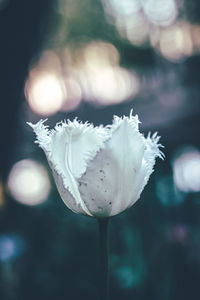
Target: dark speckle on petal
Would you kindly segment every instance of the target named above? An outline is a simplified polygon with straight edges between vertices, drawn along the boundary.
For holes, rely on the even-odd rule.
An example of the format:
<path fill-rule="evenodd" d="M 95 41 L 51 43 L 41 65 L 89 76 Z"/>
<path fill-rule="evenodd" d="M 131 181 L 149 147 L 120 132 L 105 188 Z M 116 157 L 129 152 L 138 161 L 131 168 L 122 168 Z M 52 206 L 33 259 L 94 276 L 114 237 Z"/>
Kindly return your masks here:
<path fill-rule="evenodd" d="M 109 205 L 113 204 L 111 203 L 113 202 L 109 202 Z"/>

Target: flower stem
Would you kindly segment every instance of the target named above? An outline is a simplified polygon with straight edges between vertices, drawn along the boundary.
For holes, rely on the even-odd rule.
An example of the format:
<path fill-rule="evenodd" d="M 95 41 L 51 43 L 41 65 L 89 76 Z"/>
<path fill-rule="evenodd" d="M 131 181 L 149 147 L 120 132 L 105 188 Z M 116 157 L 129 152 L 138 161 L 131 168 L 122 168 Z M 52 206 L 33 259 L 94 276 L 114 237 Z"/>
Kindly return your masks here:
<path fill-rule="evenodd" d="M 108 245 L 108 226 L 109 218 L 100 218 L 98 219 L 99 225 L 99 239 L 100 259 L 100 300 L 109 300 L 109 264 Z"/>

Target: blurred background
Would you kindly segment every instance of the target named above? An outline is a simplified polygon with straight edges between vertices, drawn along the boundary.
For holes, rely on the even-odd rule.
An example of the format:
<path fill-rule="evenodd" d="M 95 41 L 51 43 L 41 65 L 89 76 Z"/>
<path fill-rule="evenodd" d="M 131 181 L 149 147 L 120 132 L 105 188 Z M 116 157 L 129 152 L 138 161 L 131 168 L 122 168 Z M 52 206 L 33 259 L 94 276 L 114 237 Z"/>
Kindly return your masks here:
<path fill-rule="evenodd" d="M 98 299 L 98 230 L 96 220 L 75 214 L 67 209 L 58 194 L 43 152 L 33 143 L 35 137 L 31 129 L 26 125 L 27 121 L 35 123 L 42 118 L 48 118 L 47 124 L 52 127 L 60 120 L 78 118 L 83 121 L 106 125 L 112 122 L 113 115 L 128 115 L 131 108 L 141 121 L 140 128 L 143 133 L 158 131 L 164 145 L 165 161 L 157 161 L 155 170 L 139 201 L 129 210 L 111 219 L 110 230 L 111 299 L 158 300 L 177 300 L 200 299 L 200 141 L 199 136 L 200 112 L 200 2 L 196 0 L 66 0 L 0 0 L 0 142 L 0 300 L 46 299 L 50 300 L 79 299 Z"/>

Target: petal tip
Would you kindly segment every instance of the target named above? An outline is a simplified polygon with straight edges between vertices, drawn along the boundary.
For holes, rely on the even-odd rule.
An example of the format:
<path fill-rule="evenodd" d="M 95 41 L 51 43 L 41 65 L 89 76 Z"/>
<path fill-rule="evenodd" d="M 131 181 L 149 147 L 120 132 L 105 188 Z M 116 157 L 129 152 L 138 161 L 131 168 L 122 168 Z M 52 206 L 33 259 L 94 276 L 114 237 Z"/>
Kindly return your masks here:
<path fill-rule="evenodd" d="M 153 133 L 152 137 L 151 134 L 151 132 L 149 132 L 146 139 L 148 154 L 150 154 L 150 156 L 162 158 L 160 159 L 164 160 L 165 156 L 165 154 L 159 149 L 165 147 L 160 143 L 159 143 L 161 136 L 159 136 L 157 132 Z"/>
<path fill-rule="evenodd" d="M 36 135 L 36 140 L 35 142 L 39 144 L 39 145 L 43 150 L 50 151 L 49 142 L 50 137 L 49 135 L 50 133 L 48 129 L 48 126 L 45 126 L 44 123 L 45 121 L 46 123 L 47 119 L 42 119 L 35 124 L 34 124 L 30 122 L 26 122 L 33 130 Z"/>

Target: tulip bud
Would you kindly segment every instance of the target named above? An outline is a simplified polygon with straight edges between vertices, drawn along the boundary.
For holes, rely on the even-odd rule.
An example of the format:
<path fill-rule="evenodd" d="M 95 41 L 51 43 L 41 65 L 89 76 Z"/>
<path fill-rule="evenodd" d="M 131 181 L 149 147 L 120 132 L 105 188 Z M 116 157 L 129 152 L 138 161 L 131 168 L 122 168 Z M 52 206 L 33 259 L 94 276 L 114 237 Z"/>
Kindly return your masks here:
<path fill-rule="evenodd" d="M 151 138 L 150 134 L 145 138 L 138 130 L 139 121 L 137 116 L 132 116 L 132 110 L 130 116 L 121 118 L 114 116 L 113 125 L 95 127 L 87 122 L 85 123 L 79 122 L 76 118 L 73 122 L 69 120 L 58 123 L 54 129 L 50 130 L 44 124 L 45 120 L 40 120 L 36 125 L 28 123 L 33 129 L 37 137 L 37 142 L 45 153 L 52 171 L 59 194 L 66 205 L 74 212 L 100 218 L 112 216 L 120 213 L 133 205 L 139 198 L 153 170 L 156 157 L 164 158 L 164 154 L 158 148 L 163 146 L 159 142 L 160 137 L 155 132 Z"/>

